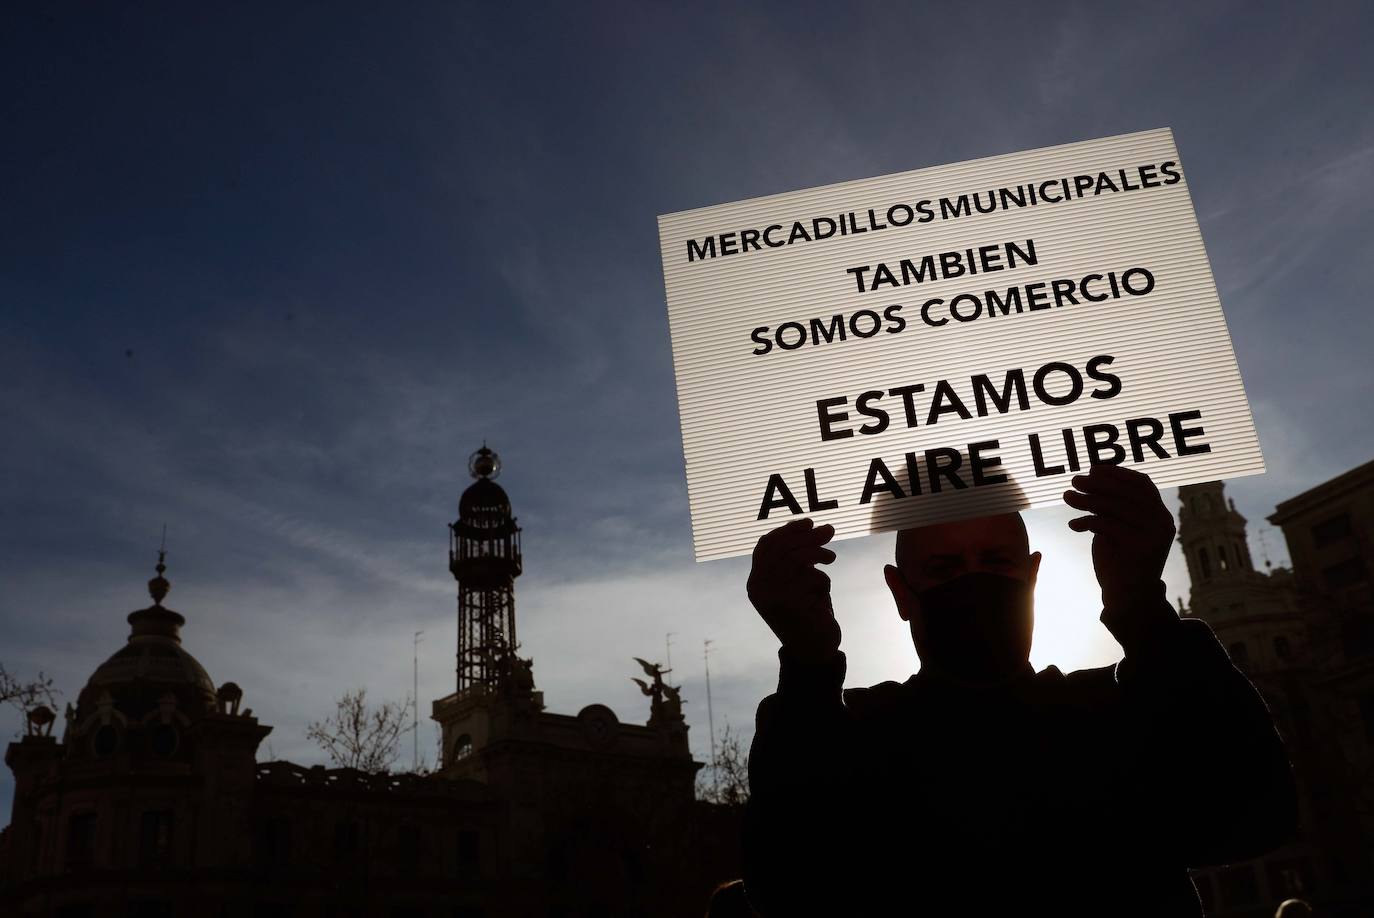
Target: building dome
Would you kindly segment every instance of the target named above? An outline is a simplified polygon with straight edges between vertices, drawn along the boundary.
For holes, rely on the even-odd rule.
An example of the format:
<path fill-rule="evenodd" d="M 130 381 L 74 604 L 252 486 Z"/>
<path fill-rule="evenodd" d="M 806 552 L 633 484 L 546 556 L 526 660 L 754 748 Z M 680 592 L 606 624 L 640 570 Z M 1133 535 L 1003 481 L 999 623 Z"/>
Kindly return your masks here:
<path fill-rule="evenodd" d="M 469 472 L 476 481 L 460 496 L 459 509 L 460 520 L 472 518 L 478 520 L 496 517 L 508 517 L 510 513 L 510 501 L 505 491 L 493 479 L 499 476 L 501 468 L 499 456 L 485 445 L 469 456 Z"/>
<path fill-rule="evenodd" d="M 149 582 L 149 591 L 154 600 L 153 606 L 132 613 L 127 617 L 132 629 L 126 644 L 96 669 L 78 696 L 77 717 L 82 721 L 104 703 L 112 702 L 114 709 L 130 721 L 139 721 L 158 708 L 168 694 L 176 698 L 178 709 L 187 714 L 200 714 L 215 710 L 216 688 L 203 666 L 181 646 L 179 628 L 186 623 L 183 616 L 160 603 L 171 587 L 162 575 L 166 568 L 160 555 L 156 578 Z"/>
<path fill-rule="evenodd" d="M 483 516 L 493 514 L 509 515 L 511 507 L 509 498 L 503 488 L 489 478 L 482 477 L 465 490 L 460 498 L 459 509 L 460 518 L 465 519 L 474 516 Z"/>

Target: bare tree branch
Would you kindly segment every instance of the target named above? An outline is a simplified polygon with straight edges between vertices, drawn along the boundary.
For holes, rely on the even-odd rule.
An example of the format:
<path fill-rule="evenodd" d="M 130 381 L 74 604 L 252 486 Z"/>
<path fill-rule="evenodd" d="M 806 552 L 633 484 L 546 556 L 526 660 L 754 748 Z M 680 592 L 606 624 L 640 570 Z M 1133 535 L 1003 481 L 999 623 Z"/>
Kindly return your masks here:
<path fill-rule="evenodd" d="M 322 721 L 311 722 L 307 728 L 307 736 L 321 747 L 336 766 L 352 768 L 371 773 L 387 773 L 398 759 L 400 738 L 412 728 L 405 720 L 412 702 L 409 696 L 402 702 L 385 702 L 371 710 L 366 703 L 366 688 L 360 688 L 353 692 L 346 692 L 336 703 L 336 713 Z"/>
<path fill-rule="evenodd" d="M 25 680 L 8 672 L 0 662 L 0 703 L 6 704 L 18 711 L 22 718 L 26 718 L 29 711 L 41 704 L 56 710 L 58 692 L 53 688 L 52 679 L 46 676 L 40 671 L 34 680 Z"/>
<path fill-rule="evenodd" d="M 716 761 L 713 765 L 709 764 L 698 773 L 697 798 L 704 801 L 731 806 L 743 806 L 749 800 L 748 754 L 742 747 L 738 737 L 727 722 L 723 736 L 717 747 Z"/>

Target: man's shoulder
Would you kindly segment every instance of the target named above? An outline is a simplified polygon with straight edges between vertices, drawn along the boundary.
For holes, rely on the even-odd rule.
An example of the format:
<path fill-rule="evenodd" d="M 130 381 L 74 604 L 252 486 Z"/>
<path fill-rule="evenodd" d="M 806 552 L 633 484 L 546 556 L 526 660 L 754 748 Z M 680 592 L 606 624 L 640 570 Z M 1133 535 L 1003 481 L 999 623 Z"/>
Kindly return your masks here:
<path fill-rule="evenodd" d="M 911 681 L 909 678 L 904 684 L 890 679 L 870 686 L 846 688 L 842 693 L 843 703 L 853 716 L 863 717 L 880 716 L 885 712 L 900 707 L 909 696 Z"/>
<path fill-rule="evenodd" d="M 1033 705 L 1063 710 L 1077 709 L 1086 713 L 1110 709 L 1121 697 L 1113 666 L 1077 670 L 1066 674 L 1053 665 L 1030 676 L 1019 696 Z M 886 681 L 865 687 L 845 688 L 842 693 L 843 705 L 853 720 L 877 722 L 893 717 L 906 717 L 919 710 L 951 700 L 937 692 L 934 697 L 923 691 L 919 676 L 912 676 L 904 682 Z"/>
<path fill-rule="evenodd" d="M 1066 674 L 1062 672 L 1056 666 L 1050 666 L 1036 676 L 1051 681 L 1061 682 L 1068 689 L 1085 689 L 1099 687 L 1115 683 L 1115 675 L 1116 663 L 1105 666 L 1081 669 L 1072 671 Z"/>
<path fill-rule="evenodd" d="M 1036 680 L 1043 690 L 1061 703 L 1073 707 L 1093 709 L 1113 704 L 1120 698 L 1120 688 L 1116 675 L 1116 664 L 1099 667 L 1087 668 L 1064 673 L 1057 667 L 1051 666 L 1037 674 Z"/>

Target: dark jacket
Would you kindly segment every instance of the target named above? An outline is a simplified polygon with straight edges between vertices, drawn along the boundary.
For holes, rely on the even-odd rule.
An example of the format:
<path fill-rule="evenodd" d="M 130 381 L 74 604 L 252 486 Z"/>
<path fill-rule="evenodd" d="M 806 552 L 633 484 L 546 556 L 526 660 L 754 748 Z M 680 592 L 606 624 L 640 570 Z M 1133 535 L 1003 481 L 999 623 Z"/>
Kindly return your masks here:
<path fill-rule="evenodd" d="M 1054 667 L 1024 674 L 997 690 L 969 690 L 919 672 L 907 680 L 842 691 L 846 663 L 843 652 L 824 665 L 802 663 L 781 649 L 778 691 L 760 703 L 750 761 L 751 793 L 745 827 L 745 884 L 751 901 L 763 915 L 1202 915 L 1185 868 L 1247 860 L 1281 845 L 1296 832 L 1296 790 L 1283 746 L 1265 704 L 1201 620 L 1180 619 L 1162 595 L 1142 598 L 1136 608 L 1104 611 L 1102 620 L 1127 650 L 1117 665 L 1065 674 Z"/>

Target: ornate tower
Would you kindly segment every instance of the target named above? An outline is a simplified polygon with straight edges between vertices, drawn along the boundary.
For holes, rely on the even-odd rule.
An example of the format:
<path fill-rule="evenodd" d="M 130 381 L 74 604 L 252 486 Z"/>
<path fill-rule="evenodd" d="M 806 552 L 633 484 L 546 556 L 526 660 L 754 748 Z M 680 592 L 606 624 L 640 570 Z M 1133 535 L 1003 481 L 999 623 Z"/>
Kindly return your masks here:
<path fill-rule="evenodd" d="M 458 520 L 450 525 L 449 567 L 458 584 L 458 622 L 456 692 L 433 703 L 432 718 L 441 724 L 442 766 L 450 776 L 486 780 L 482 753 L 499 736 L 530 729 L 532 717 L 543 709 L 542 693 L 534 690 L 532 660 L 518 656 L 514 600 L 514 580 L 522 571 L 520 532 L 505 490 L 494 481 L 501 468 L 499 457 L 485 445 L 471 455 L 468 468 L 475 481 L 460 497 Z"/>
<path fill-rule="evenodd" d="M 652 682 L 637 680 L 651 700 L 648 723 L 625 723 L 605 704 L 588 704 L 574 716 L 544 710 L 543 693 L 534 689 L 531 660 L 518 656 L 514 609 L 514 579 L 522 572 L 519 532 L 506 492 L 493 481 L 501 463 L 485 445 L 471 457 L 470 469 L 476 481 L 461 495 L 459 519 L 451 525 L 450 569 L 458 583 L 459 632 L 456 691 L 433 702 L 431 716 L 441 727 L 441 777 L 484 784 L 502 819 L 498 855 L 524 889 L 550 889 L 551 903 L 595 902 L 597 914 L 667 914 L 692 895 L 690 874 L 682 867 L 700 857 L 701 840 L 683 828 L 693 824 L 695 775 L 702 764 L 692 760 L 679 688 L 665 683 L 663 668 L 644 660 L 638 662 Z"/>
<path fill-rule="evenodd" d="M 458 520 L 450 525 L 449 568 L 458 583 L 457 691 L 460 695 L 475 689 L 495 692 L 508 672 L 517 647 L 514 601 L 514 580 L 522 571 L 519 531 L 505 491 L 494 481 L 501 469 L 499 457 L 484 445 L 469 458 L 469 471 L 476 480 L 460 497 Z"/>
<path fill-rule="evenodd" d="M 162 604 L 170 590 L 164 552 L 159 552 L 155 577 L 147 582 L 152 605 L 126 615 L 130 629 L 126 642 L 94 670 L 73 704 L 67 703 L 61 740 L 52 735 L 54 714 L 44 707 L 28 712 L 29 734 L 7 748 L 5 760 L 16 776 L 8 857 L 0 850 L 0 912 L 7 914 L 95 914 L 105 907 L 137 913 L 140 900 L 168 905 L 164 914 L 199 913 L 224 901 L 225 877 L 236 876 L 252 858 L 251 805 L 256 784 L 256 751 L 271 727 L 259 724 L 250 709 L 239 710 L 243 692 L 231 682 L 216 688 L 203 666 L 181 645 L 185 617 Z"/>
<path fill-rule="evenodd" d="M 1248 574 L 1254 574 L 1246 539 L 1246 520 L 1224 496 L 1224 484 L 1218 480 L 1180 487 L 1179 496 L 1181 501 L 1179 541 L 1183 549 L 1190 577 L 1194 602 L 1219 592 L 1224 593 L 1249 579 Z"/>
<path fill-rule="evenodd" d="M 1185 556 L 1191 582 L 1190 601 L 1184 613 L 1208 621 L 1235 661 L 1254 680 L 1293 667 L 1304 645 L 1304 632 L 1287 570 L 1262 573 L 1254 569 L 1246 538 L 1246 520 L 1225 496 L 1223 482 L 1215 481 L 1180 487 L 1179 540 Z"/>

